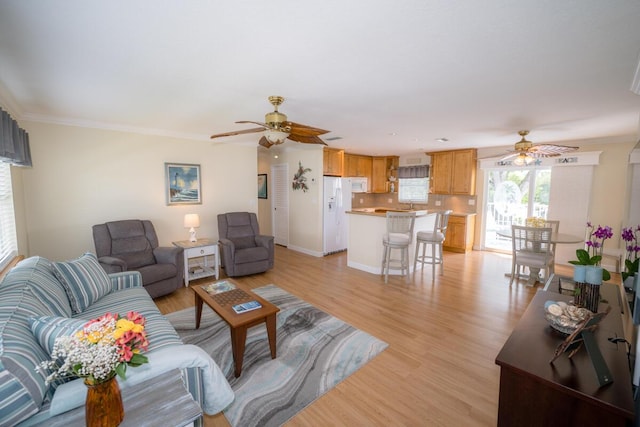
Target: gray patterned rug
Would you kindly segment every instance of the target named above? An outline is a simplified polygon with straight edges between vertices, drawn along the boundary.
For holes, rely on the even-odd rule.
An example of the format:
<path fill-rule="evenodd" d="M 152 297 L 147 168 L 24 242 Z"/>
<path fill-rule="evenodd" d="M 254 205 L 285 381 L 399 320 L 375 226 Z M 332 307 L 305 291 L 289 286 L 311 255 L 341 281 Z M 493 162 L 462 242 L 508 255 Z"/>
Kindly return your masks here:
<path fill-rule="evenodd" d="M 223 412 L 232 426 L 277 426 L 281 425 L 369 361 L 387 347 L 386 343 L 339 320 L 273 285 L 267 285 L 253 291 L 281 308 L 277 318 L 277 358 L 271 360 L 265 326 L 261 325 L 248 329 L 242 374 L 239 378 L 234 378 L 229 328 L 205 303 L 200 329 L 195 330 L 194 307 L 166 315 L 185 343 L 198 345 L 210 354 L 225 374 L 236 394 L 234 402 Z"/>

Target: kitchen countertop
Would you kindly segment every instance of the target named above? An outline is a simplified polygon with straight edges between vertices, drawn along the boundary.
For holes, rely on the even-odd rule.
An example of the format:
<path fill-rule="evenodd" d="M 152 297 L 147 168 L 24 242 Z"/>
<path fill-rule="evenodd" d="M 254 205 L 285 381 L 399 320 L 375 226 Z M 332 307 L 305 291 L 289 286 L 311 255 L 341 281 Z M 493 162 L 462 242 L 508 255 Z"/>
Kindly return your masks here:
<path fill-rule="evenodd" d="M 386 211 L 407 212 L 416 212 L 416 216 L 423 216 L 429 213 L 434 213 L 434 210 L 420 209 L 413 209 L 413 210 L 397 208 L 389 207 L 369 207 L 365 208 L 354 208 L 346 213 L 361 215 L 377 216 L 386 217 Z M 468 216 L 476 215 L 476 213 L 458 212 L 454 212 L 450 215 L 455 216 L 469 217 Z"/>
<path fill-rule="evenodd" d="M 386 217 L 386 211 L 399 212 L 415 212 L 417 217 L 426 216 L 429 212 L 426 210 L 411 210 L 407 209 L 385 208 L 356 208 L 346 212 L 350 214 L 364 215 L 371 216 Z"/>

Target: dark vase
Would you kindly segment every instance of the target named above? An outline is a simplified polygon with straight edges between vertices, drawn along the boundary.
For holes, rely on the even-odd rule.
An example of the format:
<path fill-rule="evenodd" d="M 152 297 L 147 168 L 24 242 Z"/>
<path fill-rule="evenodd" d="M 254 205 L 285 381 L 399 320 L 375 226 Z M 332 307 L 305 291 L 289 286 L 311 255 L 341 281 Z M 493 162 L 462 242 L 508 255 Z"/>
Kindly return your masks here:
<path fill-rule="evenodd" d="M 121 423 L 124 417 L 124 412 L 120 389 L 115 376 L 114 376 L 104 382 L 94 385 L 90 385 L 85 382 L 88 388 L 85 406 L 86 427 L 116 427 Z"/>

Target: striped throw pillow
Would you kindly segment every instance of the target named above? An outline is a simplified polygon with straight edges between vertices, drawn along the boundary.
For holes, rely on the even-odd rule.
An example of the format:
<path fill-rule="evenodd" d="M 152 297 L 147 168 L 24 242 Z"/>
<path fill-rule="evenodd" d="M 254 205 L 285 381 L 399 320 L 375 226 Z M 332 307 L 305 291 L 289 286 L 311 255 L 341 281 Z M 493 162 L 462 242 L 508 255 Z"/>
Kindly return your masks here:
<path fill-rule="evenodd" d="M 33 317 L 29 318 L 31 329 L 36 339 L 42 348 L 51 356 L 55 341 L 58 337 L 71 335 L 82 329 L 87 322 L 86 320 L 52 316 L 41 316 L 39 317 Z"/>
<path fill-rule="evenodd" d="M 110 279 L 105 271 L 99 263 L 96 256 L 91 253 L 87 253 L 75 260 L 66 262 L 54 262 L 52 266 L 55 274 L 65 288 L 74 314 L 80 314 L 90 306 L 104 296 L 110 293 L 112 289 L 112 285 Z"/>

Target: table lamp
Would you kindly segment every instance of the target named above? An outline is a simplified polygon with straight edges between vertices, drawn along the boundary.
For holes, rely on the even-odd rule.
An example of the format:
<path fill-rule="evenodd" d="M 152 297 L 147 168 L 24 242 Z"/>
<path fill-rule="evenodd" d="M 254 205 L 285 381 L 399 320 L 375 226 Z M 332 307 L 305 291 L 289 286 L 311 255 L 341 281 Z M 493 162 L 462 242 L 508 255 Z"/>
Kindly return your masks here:
<path fill-rule="evenodd" d="M 185 214 L 184 219 L 184 227 L 189 228 L 190 236 L 190 241 L 195 242 L 197 241 L 195 228 L 198 228 L 200 225 L 199 214 Z"/>

